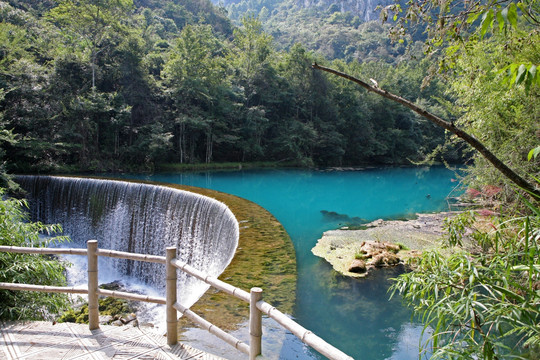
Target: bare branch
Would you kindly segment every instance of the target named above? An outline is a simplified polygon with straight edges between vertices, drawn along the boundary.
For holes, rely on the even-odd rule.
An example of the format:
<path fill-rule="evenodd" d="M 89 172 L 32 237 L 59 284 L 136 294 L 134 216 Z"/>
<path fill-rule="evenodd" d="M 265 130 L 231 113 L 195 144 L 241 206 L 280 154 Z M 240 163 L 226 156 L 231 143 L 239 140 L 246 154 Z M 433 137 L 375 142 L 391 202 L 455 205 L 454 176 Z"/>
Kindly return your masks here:
<path fill-rule="evenodd" d="M 377 86 L 372 86 L 355 77 L 330 68 L 321 66 L 315 63 L 311 66 L 316 69 L 331 73 L 351 81 L 363 87 L 369 91 L 376 93 L 386 98 L 399 103 L 405 106 L 439 126 L 451 132 L 466 142 L 479 152 L 487 160 L 507 178 L 519 187 L 523 189 L 530 194 L 536 201 L 540 201 L 540 190 L 519 175 L 507 166 L 478 140 L 474 137 L 463 130 L 457 127 L 452 123 L 445 120 L 421 108 L 408 100 L 384 90 Z"/>

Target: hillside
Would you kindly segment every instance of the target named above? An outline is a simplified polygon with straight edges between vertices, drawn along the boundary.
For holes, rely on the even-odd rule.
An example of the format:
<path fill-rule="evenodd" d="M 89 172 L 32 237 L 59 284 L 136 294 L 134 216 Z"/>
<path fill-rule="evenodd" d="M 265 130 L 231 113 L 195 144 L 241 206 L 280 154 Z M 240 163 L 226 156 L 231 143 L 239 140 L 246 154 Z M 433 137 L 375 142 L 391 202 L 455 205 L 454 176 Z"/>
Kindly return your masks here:
<path fill-rule="evenodd" d="M 187 24 L 195 24 L 201 22 L 211 24 L 214 30 L 228 36 L 232 35 L 232 26 L 227 14 L 223 12 L 221 8 L 213 6 L 212 2 L 208 0 L 134 0 L 135 6 L 140 10 L 147 8 L 155 11 L 165 18 L 173 19 L 178 29 L 182 29 Z"/>
<path fill-rule="evenodd" d="M 355 60 L 363 62 L 377 60 L 393 63 L 401 61 L 406 47 L 402 44 L 398 44 L 391 42 L 387 35 L 388 31 L 388 25 L 384 25 L 380 22 L 378 7 L 390 4 L 393 0 L 280 0 L 276 1 L 268 0 L 257 1 L 249 0 L 213 0 L 215 4 L 223 7 L 235 24 L 240 24 L 244 16 L 249 15 L 258 17 L 266 31 L 275 39 L 278 49 L 289 49 L 296 43 L 300 43 L 308 49 L 313 50 L 330 59 L 343 59 L 347 61 Z"/>
<path fill-rule="evenodd" d="M 299 0 L 277 0 L 273 1 L 269 0 L 256 1 L 250 0 L 212 0 L 215 5 L 222 6 L 233 11 L 230 16 L 234 18 L 236 13 L 243 13 L 250 11 L 260 13 L 263 8 L 272 11 L 280 9 L 287 9 L 296 10 L 307 9 L 321 11 L 326 11 L 330 13 L 339 12 L 343 13 L 347 12 L 351 12 L 354 16 L 358 16 L 362 22 L 366 22 L 378 19 L 379 15 L 376 9 L 379 6 L 384 6 L 394 2 L 391 0 Z"/>

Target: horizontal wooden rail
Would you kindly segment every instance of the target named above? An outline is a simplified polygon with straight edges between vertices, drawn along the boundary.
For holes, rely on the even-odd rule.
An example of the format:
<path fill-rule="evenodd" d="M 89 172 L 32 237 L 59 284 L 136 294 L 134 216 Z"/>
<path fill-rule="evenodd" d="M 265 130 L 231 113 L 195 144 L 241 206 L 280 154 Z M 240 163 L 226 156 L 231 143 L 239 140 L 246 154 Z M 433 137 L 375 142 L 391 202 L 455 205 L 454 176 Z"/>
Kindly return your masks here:
<path fill-rule="evenodd" d="M 66 287 L 49 286 L 41 285 L 22 284 L 14 283 L 10 283 L 0 282 L 0 289 L 28 291 L 44 292 L 61 293 L 87 294 L 88 294 L 88 290 L 86 288 Z"/>
<path fill-rule="evenodd" d="M 0 246 L 0 252 L 18 253 L 33 254 L 52 254 L 75 255 L 87 255 L 87 249 L 73 248 L 40 248 L 26 247 L 4 246 Z"/>
<path fill-rule="evenodd" d="M 242 289 L 235 287 L 216 278 L 208 275 L 196 269 L 188 264 L 175 259 L 170 262 L 175 267 L 188 274 L 193 276 L 219 290 L 223 291 L 244 301 L 249 303 L 250 299 L 250 294 Z"/>
<path fill-rule="evenodd" d="M 192 311 L 182 305 L 178 303 L 174 303 L 173 307 L 185 316 L 212 334 L 231 345 L 240 351 L 246 354 L 250 354 L 250 347 L 246 344 L 240 340 L 229 334 L 223 330 L 204 319 Z"/>
<path fill-rule="evenodd" d="M 118 251 L 112 250 L 98 249 L 96 253 L 98 256 L 102 256 L 114 258 L 118 258 L 130 260 L 141 261 L 155 263 L 166 264 L 166 258 L 163 256 L 159 256 L 142 254 L 125 252 Z"/>
<path fill-rule="evenodd" d="M 260 316 L 262 312 L 288 330 L 302 341 L 328 358 L 334 360 L 354 360 L 352 358 L 303 327 L 271 305 L 261 300 L 262 296 L 262 290 L 258 288 L 252 288 L 252 294 L 209 275 L 176 258 L 176 248 L 167 248 L 167 257 L 124 252 L 111 250 L 99 249 L 95 240 L 89 240 L 87 249 L 61 248 L 43 248 L 0 246 L 2 252 L 33 254 L 49 254 L 82 255 L 88 256 L 88 288 L 62 287 L 8 283 L 0 283 L 0 289 L 66 293 L 88 294 L 89 312 L 89 328 L 94 329 L 99 328 L 98 315 L 98 295 L 161 304 L 165 304 L 167 308 L 168 345 L 177 343 L 177 318 L 174 311 L 178 311 L 201 327 L 242 352 L 248 354 L 251 360 L 257 358 L 261 351 L 261 338 L 262 334 Z M 219 290 L 236 297 L 250 304 L 250 346 L 204 319 L 176 301 L 176 268 L 194 277 Z M 167 298 L 149 296 L 118 291 L 99 289 L 97 279 L 97 260 L 99 256 L 165 264 L 167 268 Z"/>

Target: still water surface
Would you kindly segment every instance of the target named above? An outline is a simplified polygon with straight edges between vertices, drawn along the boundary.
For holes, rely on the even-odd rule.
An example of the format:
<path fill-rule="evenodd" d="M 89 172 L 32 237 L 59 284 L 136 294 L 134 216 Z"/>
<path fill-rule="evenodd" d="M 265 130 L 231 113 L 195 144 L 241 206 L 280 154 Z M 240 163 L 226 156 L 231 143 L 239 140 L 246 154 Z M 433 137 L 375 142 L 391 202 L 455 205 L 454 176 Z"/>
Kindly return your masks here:
<path fill-rule="evenodd" d="M 236 195 L 257 203 L 272 213 L 283 225 L 291 237 L 295 247 L 298 271 L 297 299 L 293 317 L 302 325 L 356 359 L 377 360 L 387 359 L 400 360 L 418 359 L 418 346 L 422 325 L 411 321 L 411 311 L 402 306 L 399 299 L 389 300 L 388 288 L 390 284 L 389 279 L 398 275 L 398 269 L 377 272 L 367 279 L 349 279 L 338 274 L 324 261 L 310 252 L 324 231 L 342 226 L 344 222 L 342 215 L 339 220 L 326 218 L 321 211 L 333 212 L 353 218 L 360 218 L 370 221 L 382 218 L 402 218 L 418 212 L 430 212 L 447 210 L 446 198 L 455 186 L 453 172 L 442 167 L 427 168 L 384 168 L 359 171 L 326 171 L 289 169 L 222 171 L 145 175 L 125 175 L 126 178 L 149 180 L 208 188 Z M 319 355 L 304 347 L 288 336 L 279 359 L 320 359 Z"/>

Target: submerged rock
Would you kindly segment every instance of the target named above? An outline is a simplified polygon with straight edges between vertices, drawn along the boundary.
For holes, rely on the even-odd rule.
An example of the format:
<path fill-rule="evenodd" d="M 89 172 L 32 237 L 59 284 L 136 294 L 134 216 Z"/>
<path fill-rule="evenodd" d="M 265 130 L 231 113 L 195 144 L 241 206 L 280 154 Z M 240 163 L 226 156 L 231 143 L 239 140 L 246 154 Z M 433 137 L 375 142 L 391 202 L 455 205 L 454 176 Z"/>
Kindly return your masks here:
<path fill-rule="evenodd" d="M 320 212 L 322 215 L 324 221 L 340 221 L 344 224 L 351 226 L 355 226 L 364 224 L 368 221 L 359 217 L 351 217 L 348 215 L 344 214 L 340 214 L 336 212 L 332 211 L 322 210 Z"/>

